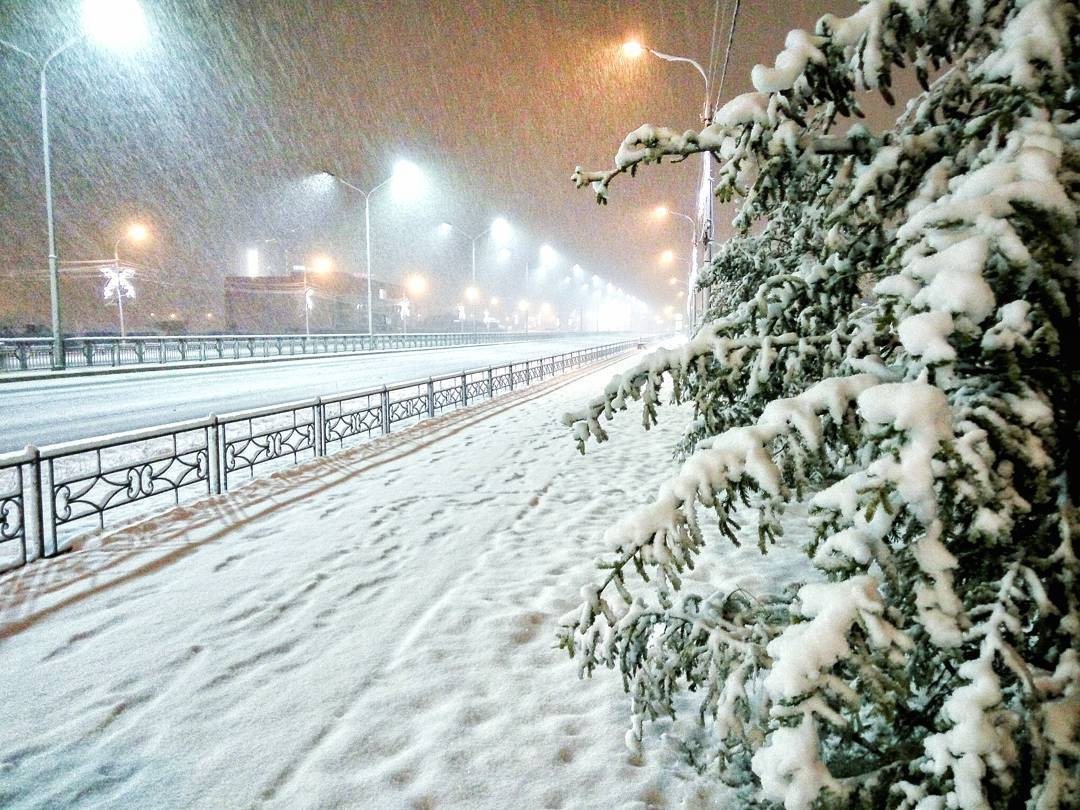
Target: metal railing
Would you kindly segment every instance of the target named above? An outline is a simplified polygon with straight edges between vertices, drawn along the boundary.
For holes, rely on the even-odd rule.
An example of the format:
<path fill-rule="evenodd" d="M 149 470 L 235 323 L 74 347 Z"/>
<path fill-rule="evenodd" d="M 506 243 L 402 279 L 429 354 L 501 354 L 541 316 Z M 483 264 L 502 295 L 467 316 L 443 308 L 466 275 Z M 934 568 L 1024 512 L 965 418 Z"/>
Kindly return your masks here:
<path fill-rule="evenodd" d="M 47 446 L 0 455 L 0 572 L 18 567 L 34 559 L 54 556 L 69 547 L 73 537 L 140 518 L 193 498 L 222 493 L 258 475 L 326 455 L 374 436 L 388 434 L 397 426 L 430 418 L 625 352 L 639 345 L 638 340 L 625 340 L 588 349 L 375 388 L 310 399 Z"/>
<path fill-rule="evenodd" d="M 478 345 L 573 336 L 581 333 L 549 332 L 486 332 L 465 332 L 400 334 L 227 335 L 112 337 L 73 337 L 64 339 L 65 362 L 71 368 L 163 365 L 181 363 L 238 360 L 280 359 L 296 356 Z M 0 338 L 0 372 L 47 370 L 52 366 L 52 338 Z"/>

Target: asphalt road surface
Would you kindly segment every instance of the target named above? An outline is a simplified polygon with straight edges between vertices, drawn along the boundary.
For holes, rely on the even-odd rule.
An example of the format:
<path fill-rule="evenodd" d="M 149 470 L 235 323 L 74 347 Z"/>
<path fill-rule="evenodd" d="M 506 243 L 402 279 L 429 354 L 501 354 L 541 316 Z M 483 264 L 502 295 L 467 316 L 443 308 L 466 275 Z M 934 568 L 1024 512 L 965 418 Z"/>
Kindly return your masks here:
<path fill-rule="evenodd" d="M 613 336 L 585 336 L 480 346 L 367 355 L 336 356 L 213 367 L 193 367 L 5 383 L 0 381 L 0 452 L 21 449 L 25 444 L 43 445 L 101 435 L 316 396 L 391 384 L 403 381 L 541 357 L 612 341 Z"/>

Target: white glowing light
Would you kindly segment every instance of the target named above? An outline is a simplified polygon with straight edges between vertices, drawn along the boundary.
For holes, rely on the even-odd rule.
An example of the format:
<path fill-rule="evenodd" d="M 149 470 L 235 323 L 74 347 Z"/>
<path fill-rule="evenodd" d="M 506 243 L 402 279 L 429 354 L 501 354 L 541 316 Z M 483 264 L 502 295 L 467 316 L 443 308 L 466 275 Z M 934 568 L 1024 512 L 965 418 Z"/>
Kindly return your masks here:
<path fill-rule="evenodd" d="M 513 232 L 512 227 L 506 219 L 502 217 L 496 217 L 492 222 L 490 230 L 492 238 L 498 243 L 503 244 L 511 239 Z"/>
<path fill-rule="evenodd" d="M 395 164 L 391 180 L 391 190 L 395 197 L 405 200 L 414 200 L 422 196 L 427 186 L 427 178 L 421 169 L 413 162 L 406 160 L 400 160 Z"/>
<path fill-rule="evenodd" d="M 405 281 L 405 287 L 408 294 L 414 298 L 418 298 L 424 295 L 428 289 L 428 282 L 426 278 L 419 274 L 410 274 Z"/>
<path fill-rule="evenodd" d="M 82 26 L 87 36 L 99 45 L 118 51 L 134 50 L 143 45 L 148 37 L 147 23 L 142 8 L 136 0 L 84 0 L 82 7 Z"/>

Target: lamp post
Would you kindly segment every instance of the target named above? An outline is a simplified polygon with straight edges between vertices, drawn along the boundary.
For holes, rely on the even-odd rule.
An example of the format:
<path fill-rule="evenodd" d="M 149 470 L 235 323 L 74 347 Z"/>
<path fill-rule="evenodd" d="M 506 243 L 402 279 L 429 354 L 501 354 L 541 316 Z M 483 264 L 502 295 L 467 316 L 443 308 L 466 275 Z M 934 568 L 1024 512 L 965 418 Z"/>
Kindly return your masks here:
<path fill-rule="evenodd" d="M 466 303 L 467 310 L 466 315 L 470 314 L 474 317 L 469 318 L 473 323 L 473 329 L 475 332 L 475 309 L 481 293 L 475 285 L 470 285 L 464 289 L 464 299 Z"/>
<path fill-rule="evenodd" d="M 653 214 L 658 220 L 671 216 L 676 216 L 688 222 L 691 229 L 691 249 L 690 264 L 687 282 L 688 286 L 694 281 L 698 267 L 698 247 L 696 237 L 696 223 L 691 216 L 668 208 L 667 206 L 662 205 L 655 208 Z M 697 310 L 698 297 L 696 293 L 687 300 L 691 310 L 689 313 L 692 323 L 697 323 Z"/>
<path fill-rule="evenodd" d="M 470 240 L 471 248 L 471 284 L 475 286 L 477 273 L 476 260 L 476 247 L 479 240 L 490 233 L 499 243 L 503 243 L 510 237 L 511 227 L 507 220 L 502 217 L 495 217 L 487 228 L 475 235 L 471 235 L 462 229 L 447 222 L 443 222 L 441 227 L 449 233 L 459 232 L 462 236 Z"/>
<path fill-rule="evenodd" d="M 709 77 L 706 72 L 696 60 L 686 57 L 677 56 L 661 52 L 643 45 L 635 40 L 629 40 L 622 47 L 624 55 L 630 58 L 636 58 L 647 52 L 662 60 L 689 64 L 700 74 L 704 82 L 704 101 L 702 111 L 702 120 L 707 125 L 711 124 L 714 112 L 710 89 Z M 710 264 L 713 256 L 711 247 L 714 207 L 712 163 L 711 153 L 706 151 L 702 153 L 703 161 L 702 185 L 699 191 L 699 205 L 703 214 L 701 238 L 706 250 L 706 259 Z"/>
<path fill-rule="evenodd" d="M 375 192 L 389 184 L 397 188 L 400 192 L 415 195 L 421 191 L 425 182 L 424 175 L 417 165 L 407 160 L 399 160 L 395 165 L 391 176 L 366 191 L 328 171 L 323 172 L 345 187 L 362 194 L 365 202 L 365 267 L 367 286 L 368 314 L 368 330 L 369 336 L 374 334 L 373 327 L 373 308 L 371 256 L 370 201 Z"/>
<path fill-rule="evenodd" d="M 301 266 L 303 274 L 304 304 L 305 326 L 305 335 L 310 337 L 310 312 L 312 304 L 312 290 L 308 284 L 308 273 L 309 267 L 317 273 L 322 274 L 328 272 L 332 269 L 333 263 L 329 256 L 321 254 L 314 257 L 307 263 Z"/>
<path fill-rule="evenodd" d="M 120 322 L 121 339 L 126 338 L 126 329 L 123 305 L 124 289 L 127 279 L 122 276 L 119 257 L 119 244 L 125 239 L 135 242 L 140 242 L 146 239 L 148 235 L 148 229 L 143 225 L 137 223 L 130 226 L 124 235 L 120 236 L 114 243 L 113 285 L 115 290 Z"/>
<path fill-rule="evenodd" d="M 137 0 L 86 0 L 83 5 L 83 32 L 69 39 L 42 59 L 9 42 L 0 39 L 0 45 L 31 60 L 34 65 L 39 67 L 39 90 L 47 238 L 52 338 L 52 369 L 63 370 L 66 364 L 63 346 L 59 281 L 59 260 L 55 237 L 54 210 L 52 190 L 51 149 L 49 130 L 47 69 L 54 60 L 89 37 L 110 47 L 125 47 L 139 44 L 146 36 L 145 19 Z"/>
<path fill-rule="evenodd" d="M 413 301 L 417 300 L 427 293 L 428 287 L 428 281 L 423 275 L 417 274 L 411 274 L 405 278 L 405 289 L 406 295 L 402 300 L 400 306 L 402 321 L 402 333 L 406 334 L 406 320 L 411 314 L 411 305 Z"/>
<path fill-rule="evenodd" d="M 529 313 L 530 305 L 528 301 L 522 298 L 518 305 L 519 310 L 523 313 L 524 321 L 524 333 L 528 336 L 529 326 Z"/>

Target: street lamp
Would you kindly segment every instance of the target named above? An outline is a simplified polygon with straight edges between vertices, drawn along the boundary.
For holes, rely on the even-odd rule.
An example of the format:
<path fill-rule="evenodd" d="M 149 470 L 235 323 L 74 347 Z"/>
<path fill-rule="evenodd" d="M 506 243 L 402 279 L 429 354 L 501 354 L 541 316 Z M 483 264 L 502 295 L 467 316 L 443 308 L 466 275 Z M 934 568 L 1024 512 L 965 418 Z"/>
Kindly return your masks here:
<path fill-rule="evenodd" d="M 130 49 L 141 45 L 147 35 L 145 18 L 137 0 L 85 0 L 82 9 L 82 32 L 64 42 L 43 59 L 7 41 L 0 40 L 0 45 L 29 59 L 39 68 L 39 87 L 42 151 L 44 169 L 52 341 L 52 369 L 61 371 L 65 366 L 61 320 L 59 277 L 59 258 L 56 246 L 52 190 L 51 152 L 49 131 L 47 70 L 53 60 L 87 38 L 109 48 Z"/>
<path fill-rule="evenodd" d="M 121 270 L 119 256 L 119 244 L 126 239 L 133 242 L 143 242 L 149 234 L 147 227 L 139 223 L 133 223 L 114 243 L 114 261 L 112 272 L 107 274 L 109 280 L 106 286 L 107 293 L 111 289 L 115 294 L 119 315 L 121 339 L 126 338 L 126 329 L 123 305 L 123 299 L 126 294 L 134 298 L 134 289 L 127 274 Z"/>
<path fill-rule="evenodd" d="M 712 123 L 714 113 L 708 74 L 696 60 L 664 53 L 648 47 L 635 40 L 628 40 L 622 47 L 623 54 L 628 58 L 637 58 L 647 52 L 660 59 L 671 62 L 679 62 L 691 65 L 702 76 L 705 91 L 702 115 L 703 122 L 707 125 Z M 706 258 L 710 264 L 712 259 L 712 249 L 711 244 L 714 215 L 714 206 L 712 160 L 711 153 L 707 151 L 703 153 L 702 187 L 699 191 L 699 205 L 703 215 L 702 240 L 705 244 Z"/>
<path fill-rule="evenodd" d="M 480 297 L 480 290 L 474 285 L 470 285 L 464 289 L 464 299 L 469 307 L 468 311 L 471 315 L 475 316 L 475 306 Z M 473 328 L 475 331 L 475 317 L 471 317 L 473 324 Z"/>
<path fill-rule="evenodd" d="M 549 244 L 542 244 L 539 250 L 540 263 L 542 267 L 549 267 L 553 265 L 557 262 L 558 254 Z"/>
<path fill-rule="evenodd" d="M 524 331 L 526 335 L 528 334 L 529 318 L 529 313 L 530 305 L 528 301 L 523 299 L 518 302 L 518 309 L 523 314 L 524 322 Z"/>
<path fill-rule="evenodd" d="M 711 123 L 712 104 L 709 89 L 709 79 L 707 73 L 695 59 L 667 54 L 646 46 L 636 40 L 629 40 L 622 45 L 622 50 L 625 57 L 635 59 L 647 52 L 660 59 L 671 62 L 679 62 L 689 64 L 695 68 L 701 76 L 705 84 L 705 102 L 703 110 L 703 121 Z"/>
<path fill-rule="evenodd" d="M 323 172 L 346 187 L 361 194 L 365 201 L 365 267 L 367 280 L 368 322 L 369 335 L 373 335 L 373 307 L 371 249 L 370 206 L 372 194 L 389 184 L 394 195 L 400 198 L 414 199 L 420 196 L 426 186 L 426 178 L 422 170 L 415 164 L 407 160 L 398 160 L 395 164 L 391 176 L 367 191 L 356 186 L 328 171 Z"/>
<path fill-rule="evenodd" d="M 404 335 L 407 331 L 407 319 L 411 313 L 411 308 L 412 300 L 418 299 L 424 295 L 428 289 L 428 284 L 427 280 L 423 275 L 417 274 L 411 274 L 406 276 L 404 284 L 406 295 L 399 304 L 399 308 L 402 321 L 402 332 Z"/>
<path fill-rule="evenodd" d="M 691 249 L 689 273 L 687 278 L 689 287 L 694 285 L 698 266 L 698 246 L 696 236 L 696 224 L 693 218 L 683 213 L 671 210 L 667 206 L 661 205 L 655 208 L 653 212 L 654 217 L 658 219 L 664 219 L 670 216 L 676 216 L 689 223 L 691 230 Z M 696 322 L 697 314 L 698 296 L 694 295 L 688 302 L 690 309 L 688 315 L 692 322 Z"/>
<path fill-rule="evenodd" d="M 315 255 L 308 263 L 301 266 L 303 274 L 305 335 L 310 336 L 310 311 L 313 305 L 313 291 L 308 284 L 308 269 L 320 274 L 329 273 L 333 266 L 332 258 L 324 254 Z"/>
<path fill-rule="evenodd" d="M 474 286 L 476 282 L 476 249 L 477 241 L 489 233 L 498 243 L 503 244 L 508 241 L 512 233 L 512 228 L 506 219 L 502 217 L 496 217 L 487 228 L 474 236 L 448 222 L 443 222 L 439 227 L 440 231 L 446 235 L 458 232 L 464 237 L 470 240 L 471 248 L 471 281 Z M 509 257 L 503 255 L 507 252 L 503 250 L 500 254 L 500 260 L 504 260 Z"/>

